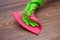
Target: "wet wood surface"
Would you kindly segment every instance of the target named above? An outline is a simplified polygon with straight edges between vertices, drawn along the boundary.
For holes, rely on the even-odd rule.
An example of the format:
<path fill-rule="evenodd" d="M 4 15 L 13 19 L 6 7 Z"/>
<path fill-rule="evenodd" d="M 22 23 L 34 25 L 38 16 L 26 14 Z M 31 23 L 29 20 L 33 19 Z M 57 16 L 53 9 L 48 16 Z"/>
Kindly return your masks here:
<path fill-rule="evenodd" d="M 12 12 L 17 11 L 22 11 L 27 3 L 28 3 L 29 0 L 0 0 L 0 40 L 60 40 L 60 0 L 48 1 L 45 5 L 44 3 L 44 7 L 43 5 L 42 7 L 37 9 L 35 13 L 35 14 L 37 18 L 40 22 L 42 24 L 43 28 L 39 35 L 36 35 L 28 31 L 21 27 L 23 26 L 19 25 L 12 15 Z"/>

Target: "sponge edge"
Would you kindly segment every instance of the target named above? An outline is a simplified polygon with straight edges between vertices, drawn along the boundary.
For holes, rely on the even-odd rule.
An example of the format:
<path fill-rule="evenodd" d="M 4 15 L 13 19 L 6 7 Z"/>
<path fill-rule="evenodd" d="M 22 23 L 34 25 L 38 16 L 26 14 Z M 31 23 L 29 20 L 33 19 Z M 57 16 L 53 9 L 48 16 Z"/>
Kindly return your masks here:
<path fill-rule="evenodd" d="M 31 16 L 32 17 L 30 18 L 39 23 L 39 26 L 34 28 L 34 27 L 29 26 L 25 24 L 22 20 L 22 12 L 13 12 L 13 15 L 18 23 L 21 25 L 23 26 L 21 27 L 23 27 L 29 31 L 35 34 L 39 34 L 42 29 L 42 26 L 41 25 L 34 15 L 34 14 Z"/>

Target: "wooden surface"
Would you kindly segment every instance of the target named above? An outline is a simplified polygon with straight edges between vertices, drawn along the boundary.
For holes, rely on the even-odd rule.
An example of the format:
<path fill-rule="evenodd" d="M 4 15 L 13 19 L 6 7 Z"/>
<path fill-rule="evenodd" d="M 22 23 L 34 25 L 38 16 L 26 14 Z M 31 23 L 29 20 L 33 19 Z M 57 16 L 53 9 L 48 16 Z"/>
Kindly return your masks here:
<path fill-rule="evenodd" d="M 0 0 L 0 40 L 60 40 L 60 0 L 56 0 L 47 2 L 42 8 L 38 8 L 36 12 L 35 13 L 37 18 L 40 22 L 42 24 L 43 28 L 39 35 L 36 35 L 26 30 L 19 25 L 12 15 L 12 12 L 15 11 L 22 11 L 29 0 Z"/>

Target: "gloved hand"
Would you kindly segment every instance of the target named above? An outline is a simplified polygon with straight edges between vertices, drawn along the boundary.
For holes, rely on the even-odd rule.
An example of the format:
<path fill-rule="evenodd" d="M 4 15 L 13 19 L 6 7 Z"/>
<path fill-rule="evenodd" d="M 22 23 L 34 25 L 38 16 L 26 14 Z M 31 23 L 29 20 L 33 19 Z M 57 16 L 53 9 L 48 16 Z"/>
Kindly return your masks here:
<path fill-rule="evenodd" d="M 24 22 L 28 25 L 31 25 L 33 27 L 37 27 L 38 25 L 38 23 L 34 21 L 28 17 L 27 18 L 26 12 L 28 12 L 28 16 L 31 16 L 32 14 L 35 10 L 36 9 L 45 2 L 43 1 L 45 0 L 31 0 L 27 5 L 25 9 L 23 11 L 22 18 Z"/>

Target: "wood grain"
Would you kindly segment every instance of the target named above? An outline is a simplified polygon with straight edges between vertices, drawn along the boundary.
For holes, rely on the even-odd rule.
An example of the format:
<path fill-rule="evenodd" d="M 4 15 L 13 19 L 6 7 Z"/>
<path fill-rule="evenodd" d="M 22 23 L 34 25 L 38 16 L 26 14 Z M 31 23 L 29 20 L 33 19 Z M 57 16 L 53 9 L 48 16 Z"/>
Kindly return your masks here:
<path fill-rule="evenodd" d="M 60 40 L 60 0 L 56 1 L 58 0 L 52 1 L 48 1 L 43 5 L 45 6 L 40 7 L 36 10 L 35 14 L 37 18 L 40 22 L 42 24 L 43 28 L 39 35 L 34 35 L 36 34 L 31 33 L 23 28 L 22 29 L 21 25 L 19 25 L 12 15 L 12 12 L 15 11 L 22 11 L 28 2 L 30 0 L 0 0 L 0 40 Z"/>

